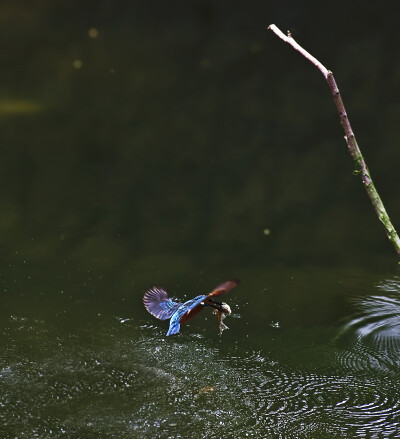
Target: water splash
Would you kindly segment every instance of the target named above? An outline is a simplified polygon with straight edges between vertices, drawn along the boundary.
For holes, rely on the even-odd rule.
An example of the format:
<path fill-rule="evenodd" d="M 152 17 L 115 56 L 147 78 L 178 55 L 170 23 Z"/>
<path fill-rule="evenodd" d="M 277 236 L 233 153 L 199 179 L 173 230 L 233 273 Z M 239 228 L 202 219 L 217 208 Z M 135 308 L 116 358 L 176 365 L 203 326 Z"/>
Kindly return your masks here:
<path fill-rule="evenodd" d="M 288 365 L 249 345 L 244 348 L 242 343 L 231 345 L 185 334 L 170 340 L 164 337 L 164 331 L 156 327 L 126 323 L 122 325 L 117 317 L 103 322 L 93 333 L 93 328 L 74 337 L 59 336 L 56 328 L 43 329 L 44 323 L 27 318 L 14 320 L 16 332 L 10 327 L 8 334 L 25 340 L 27 345 L 36 343 L 44 348 L 44 356 L 35 348 L 29 355 L 22 350 L 9 361 L 2 361 L 0 375 L 0 422 L 4 433 L 22 436 L 29 431 L 32 437 L 65 437 L 65 434 L 78 437 L 208 437 L 378 437 L 378 431 L 393 435 L 399 433 L 400 409 L 398 399 L 400 384 L 396 377 L 389 381 L 385 375 L 340 371 L 336 374 L 323 369 L 310 372 L 302 364 Z M 317 357 L 321 352 L 315 347 Z"/>

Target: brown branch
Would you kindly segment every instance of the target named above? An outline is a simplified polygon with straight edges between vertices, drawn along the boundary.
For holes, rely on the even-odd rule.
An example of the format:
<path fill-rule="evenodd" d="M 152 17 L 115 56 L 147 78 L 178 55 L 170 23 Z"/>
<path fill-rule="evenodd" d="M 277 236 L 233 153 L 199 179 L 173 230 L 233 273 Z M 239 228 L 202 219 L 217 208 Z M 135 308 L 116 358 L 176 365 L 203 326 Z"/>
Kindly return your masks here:
<path fill-rule="evenodd" d="M 282 32 L 273 23 L 268 29 L 272 30 L 277 36 L 290 45 L 312 63 L 320 70 L 327 82 L 329 87 L 340 118 L 341 124 L 345 133 L 345 138 L 349 152 L 356 166 L 356 173 L 361 175 L 362 182 L 370 199 L 374 209 L 385 228 L 388 238 L 392 243 L 398 256 L 400 257 L 400 240 L 396 231 L 392 224 L 380 197 L 376 189 L 365 161 L 359 148 L 348 118 L 341 96 L 332 72 L 327 69 L 314 57 L 297 43 L 292 37 L 290 33 L 286 35 Z"/>

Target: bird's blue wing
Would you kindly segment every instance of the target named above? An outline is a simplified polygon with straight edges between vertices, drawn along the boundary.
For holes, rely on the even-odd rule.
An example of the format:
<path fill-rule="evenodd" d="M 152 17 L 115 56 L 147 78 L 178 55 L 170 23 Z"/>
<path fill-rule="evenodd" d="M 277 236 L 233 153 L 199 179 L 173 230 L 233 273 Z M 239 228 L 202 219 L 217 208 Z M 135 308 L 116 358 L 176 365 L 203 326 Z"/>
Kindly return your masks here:
<path fill-rule="evenodd" d="M 168 298 L 168 295 L 166 291 L 162 289 L 157 287 L 153 287 L 145 293 L 143 299 L 144 305 L 147 311 L 151 314 L 157 318 L 161 320 L 165 320 L 171 317 L 179 308 L 183 304 L 175 302 Z"/>
<path fill-rule="evenodd" d="M 171 317 L 169 329 L 167 333 L 167 336 L 175 334 L 179 332 L 180 328 L 180 321 L 183 315 L 185 314 L 199 304 L 208 296 L 204 295 L 200 295 L 188 301 L 183 304 L 178 304 L 178 307 Z"/>

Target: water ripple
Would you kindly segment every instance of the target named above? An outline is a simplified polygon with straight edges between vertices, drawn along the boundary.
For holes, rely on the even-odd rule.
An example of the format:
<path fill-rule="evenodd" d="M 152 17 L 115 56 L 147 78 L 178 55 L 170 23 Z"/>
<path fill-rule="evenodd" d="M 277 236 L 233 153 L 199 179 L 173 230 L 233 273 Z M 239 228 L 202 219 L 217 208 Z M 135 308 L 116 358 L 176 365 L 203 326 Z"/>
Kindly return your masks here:
<path fill-rule="evenodd" d="M 210 344 L 210 341 L 189 336 L 166 338 L 154 328 L 134 327 L 115 320 L 99 329 L 97 339 L 64 340 L 60 347 L 57 334 L 52 338 L 48 335 L 43 342 L 45 355 L 33 359 L 21 353 L 18 360 L 2 362 L 0 372 L 0 423 L 3 433 L 21 437 L 29 431 L 32 437 L 123 437 L 272 437 L 276 438 L 319 437 L 385 437 L 400 433 L 400 404 L 398 397 L 400 382 L 395 376 L 388 380 L 387 374 L 366 374 L 368 363 L 356 369 L 348 363 L 343 365 L 347 373 L 318 370 L 310 371 L 299 365 L 290 367 L 264 355 L 260 351 L 238 347 L 227 350 L 223 344 Z M 29 331 L 29 335 L 22 333 L 28 344 L 37 340 L 35 331 Z M 23 325 L 32 326 L 32 322 L 26 321 Z"/>
<path fill-rule="evenodd" d="M 347 370 L 366 371 L 376 371 L 382 373 L 398 373 L 400 364 L 400 297 L 394 296 L 374 295 L 355 299 L 356 314 L 342 327 L 337 339 L 338 345 L 341 349 L 337 358 L 337 364 Z"/>

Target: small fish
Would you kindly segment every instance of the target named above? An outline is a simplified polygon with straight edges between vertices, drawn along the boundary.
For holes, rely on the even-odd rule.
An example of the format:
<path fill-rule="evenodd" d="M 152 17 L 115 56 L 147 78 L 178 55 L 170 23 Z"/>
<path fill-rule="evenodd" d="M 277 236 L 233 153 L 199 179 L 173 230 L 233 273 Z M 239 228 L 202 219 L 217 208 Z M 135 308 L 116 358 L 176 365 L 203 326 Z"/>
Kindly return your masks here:
<path fill-rule="evenodd" d="M 215 309 L 214 313 L 217 315 L 217 319 L 219 324 L 220 336 L 225 329 L 229 329 L 228 326 L 223 323 L 223 320 L 226 316 L 227 315 L 231 314 L 231 309 L 229 305 L 224 302 L 223 301 L 219 309 Z"/>

